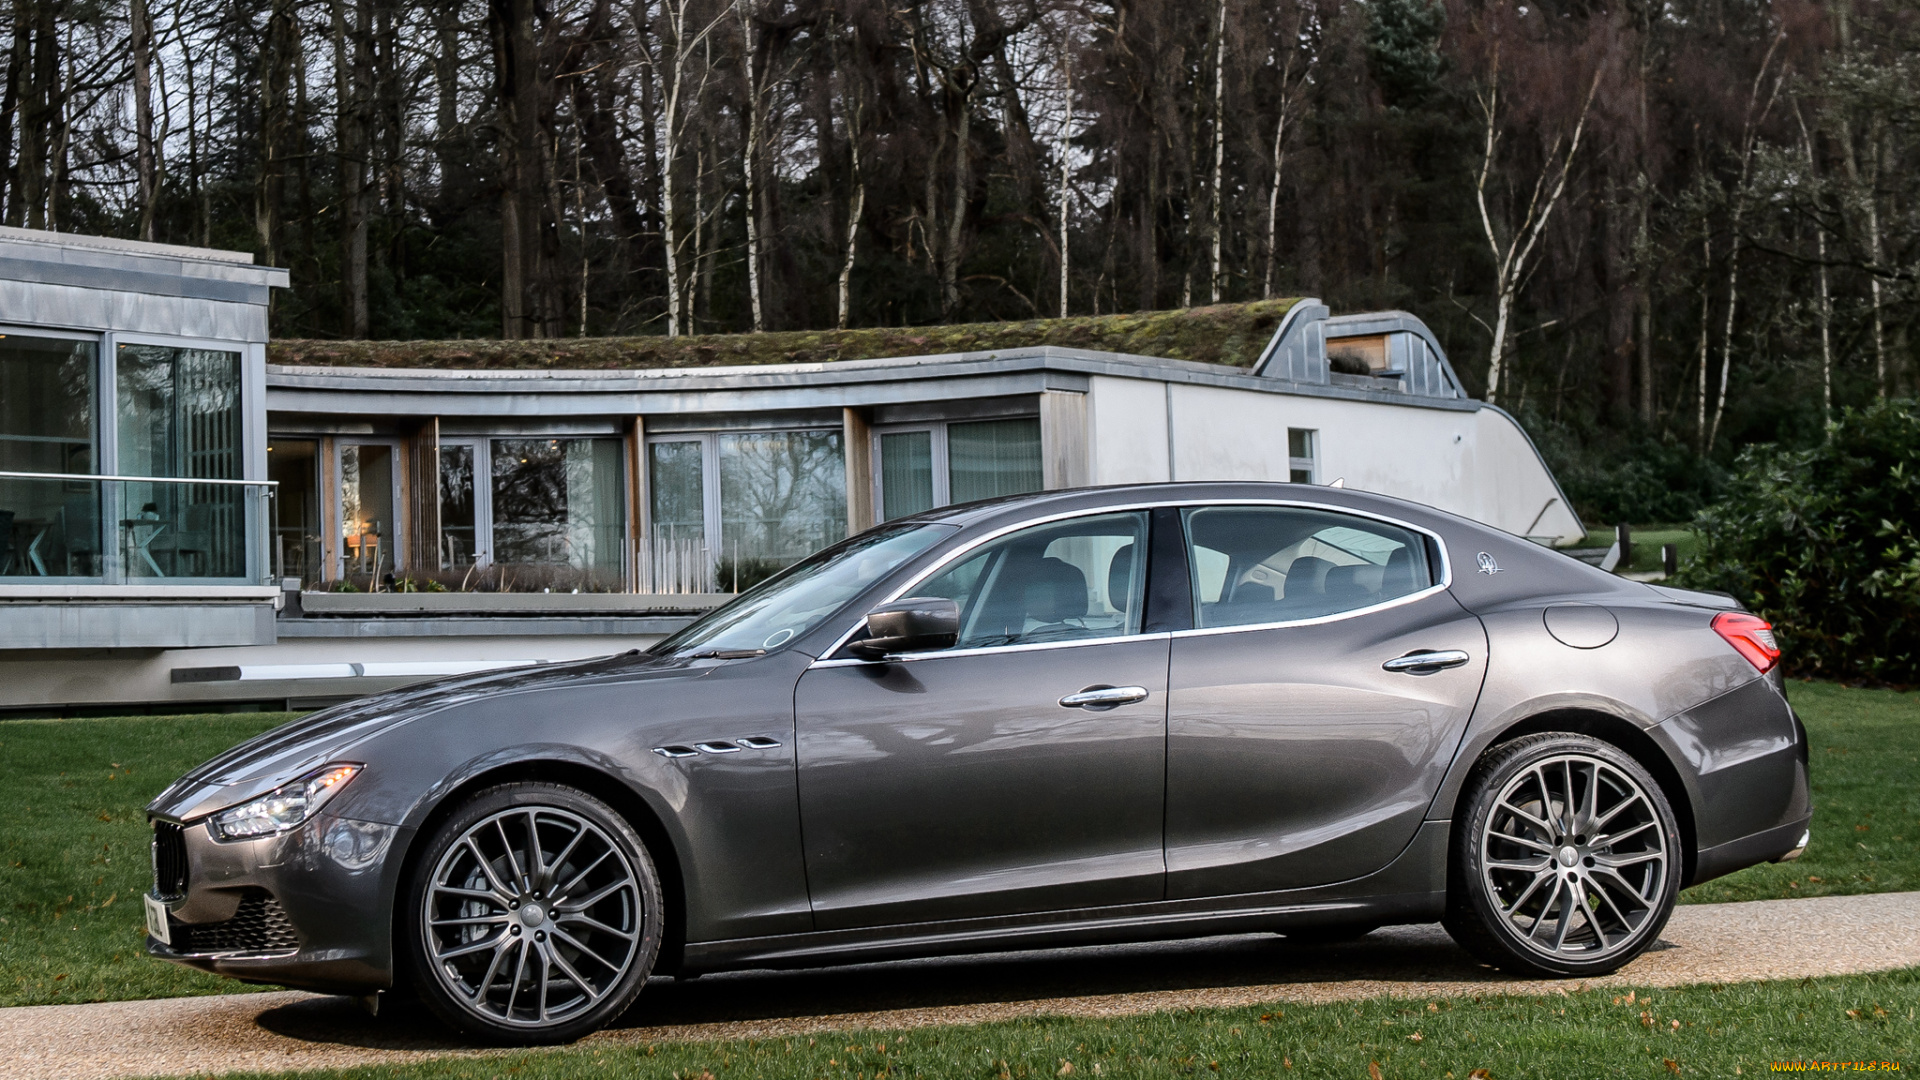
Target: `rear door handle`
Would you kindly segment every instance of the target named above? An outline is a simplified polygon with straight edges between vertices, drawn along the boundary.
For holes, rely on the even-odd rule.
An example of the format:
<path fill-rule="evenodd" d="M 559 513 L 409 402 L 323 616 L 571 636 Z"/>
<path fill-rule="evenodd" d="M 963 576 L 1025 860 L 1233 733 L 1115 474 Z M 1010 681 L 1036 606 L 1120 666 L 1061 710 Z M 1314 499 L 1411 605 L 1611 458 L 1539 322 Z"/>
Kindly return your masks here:
<path fill-rule="evenodd" d="M 1124 686 L 1118 687 L 1096 686 L 1062 697 L 1058 703 L 1063 707 L 1102 710 L 1146 700 L 1149 695 L 1147 688 L 1136 686 Z"/>
<path fill-rule="evenodd" d="M 1466 664 L 1470 658 L 1468 652 L 1457 650 L 1418 651 L 1385 662 L 1382 666 L 1385 671 L 1418 675 L 1432 674 L 1441 670 Z"/>

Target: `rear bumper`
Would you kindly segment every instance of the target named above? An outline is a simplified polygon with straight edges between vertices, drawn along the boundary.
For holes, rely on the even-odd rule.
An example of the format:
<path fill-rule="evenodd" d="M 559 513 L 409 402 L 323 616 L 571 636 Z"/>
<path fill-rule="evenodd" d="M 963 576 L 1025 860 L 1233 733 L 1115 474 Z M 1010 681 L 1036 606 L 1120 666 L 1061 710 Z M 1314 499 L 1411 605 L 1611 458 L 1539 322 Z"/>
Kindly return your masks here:
<path fill-rule="evenodd" d="M 1761 863 L 1791 861 L 1804 852 L 1809 834 L 1810 814 L 1805 818 L 1746 836 L 1731 842 L 1700 850 L 1697 855 L 1695 871 L 1688 885 L 1695 885 Z"/>
<path fill-rule="evenodd" d="M 1649 731 L 1671 754 L 1688 787 L 1696 857 L 1688 884 L 1696 884 L 1753 865 L 1788 856 L 1798 848 L 1812 816 L 1808 776 L 1808 747 L 1804 728 L 1773 681 L 1761 676 L 1669 718 Z"/>

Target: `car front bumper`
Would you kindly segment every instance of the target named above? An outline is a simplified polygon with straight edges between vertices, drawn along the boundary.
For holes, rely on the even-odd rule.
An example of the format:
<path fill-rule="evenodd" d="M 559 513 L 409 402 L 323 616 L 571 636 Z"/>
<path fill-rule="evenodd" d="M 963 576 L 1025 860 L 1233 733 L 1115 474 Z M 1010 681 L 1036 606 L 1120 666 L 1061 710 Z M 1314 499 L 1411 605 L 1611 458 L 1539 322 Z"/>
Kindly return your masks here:
<path fill-rule="evenodd" d="M 151 956 L 242 980 L 331 992 L 366 993 L 392 986 L 391 898 L 411 829 L 324 815 L 279 835 L 232 842 L 214 840 L 205 820 L 185 823 L 156 818 L 154 899 L 164 908 L 167 941 L 149 934 L 147 946 Z M 179 830 L 172 836 L 163 835 L 169 825 Z"/>

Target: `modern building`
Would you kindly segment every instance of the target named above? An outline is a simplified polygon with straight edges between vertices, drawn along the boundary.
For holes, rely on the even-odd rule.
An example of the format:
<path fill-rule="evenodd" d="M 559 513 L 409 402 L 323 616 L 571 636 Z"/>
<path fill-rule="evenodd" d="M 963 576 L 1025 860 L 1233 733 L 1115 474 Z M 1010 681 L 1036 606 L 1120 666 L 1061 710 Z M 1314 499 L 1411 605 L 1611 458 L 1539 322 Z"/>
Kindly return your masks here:
<path fill-rule="evenodd" d="M 240 254 L 0 231 L 0 527 L 0 709 L 191 701 L 320 701 L 445 672 L 588 655 L 645 642 L 778 567 L 874 523 L 948 503 L 1042 489 L 1162 480 L 1253 479 L 1346 485 L 1427 502 L 1547 544 L 1577 543 L 1584 530 L 1528 437 L 1508 414 L 1465 396 L 1441 346 L 1421 320 L 1400 311 L 1335 317 L 1313 299 L 1293 304 L 1251 368 L 1054 347 L 814 363 L 603 370 L 271 366 L 265 362 L 267 293 L 287 279 Z"/>

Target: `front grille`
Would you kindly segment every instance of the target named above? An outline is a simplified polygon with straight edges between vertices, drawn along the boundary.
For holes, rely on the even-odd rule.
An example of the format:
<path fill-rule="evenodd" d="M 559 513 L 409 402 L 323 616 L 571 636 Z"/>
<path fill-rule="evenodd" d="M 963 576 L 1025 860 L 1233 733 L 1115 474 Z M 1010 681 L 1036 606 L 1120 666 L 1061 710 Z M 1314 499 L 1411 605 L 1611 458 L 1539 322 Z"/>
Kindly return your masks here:
<path fill-rule="evenodd" d="M 179 900 L 186 895 L 189 880 L 187 855 L 183 827 L 176 823 L 155 820 L 153 824 L 152 858 L 155 895 L 164 900 Z"/>
<path fill-rule="evenodd" d="M 297 950 L 299 943 L 293 927 L 278 900 L 262 889 L 249 889 L 244 892 L 235 914 L 223 922 L 198 925 L 175 925 L 173 947 L 184 953 L 195 954 Z"/>

